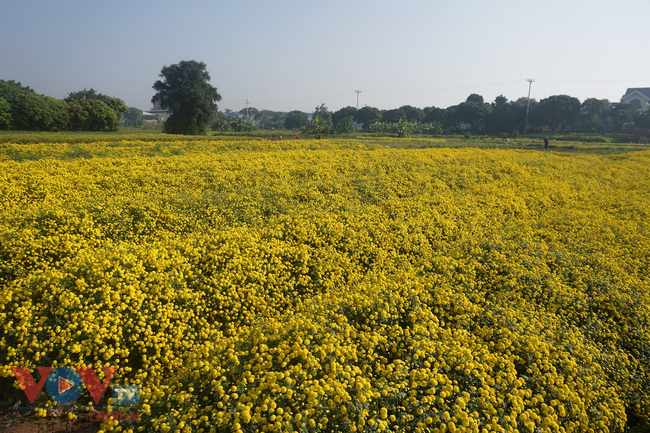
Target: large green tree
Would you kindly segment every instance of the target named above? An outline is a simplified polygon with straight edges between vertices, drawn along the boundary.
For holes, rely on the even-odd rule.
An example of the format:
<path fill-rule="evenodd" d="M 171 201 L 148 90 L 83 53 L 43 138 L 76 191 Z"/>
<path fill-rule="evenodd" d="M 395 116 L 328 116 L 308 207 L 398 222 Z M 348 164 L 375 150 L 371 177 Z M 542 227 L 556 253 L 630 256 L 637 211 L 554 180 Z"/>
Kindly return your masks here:
<path fill-rule="evenodd" d="M 257 119 L 259 115 L 259 111 L 257 108 L 253 107 L 247 107 L 249 108 L 244 108 L 239 111 L 238 114 L 239 114 L 243 117 L 246 122 L 250 122 L 253 120 L 257 120 Z"/>
<path fill-rule="evenodd" d="M 99 93 L 92 88 L 70 93 L 63 101 L 49 96 L 39 95 L 33 90 L 14 81 L 8 81 L 0 80 L 0 98 L 4 98 L 10 107 L 10 129 L 19 130 L 59 131 L 65 130 L 84 131 L 117 131 L 120 125 L 119 120 L 122 113 L 128 113 L 128 108 L 121 99 L 112 97 Z M 6 122 L 4 122 L 2 127 L 6 127 Z"/>
<path fill-rule="evenodd" d="M 524 132 L 524 125 L 526 117 L 526 112 L 529 101 L 525 96 L 514 101 L 508 101 L 505 96 L 499 94 L 491 105 L 492 111 L 485 119 L 485 132 L 492 134 L 500 134 L 505 133 L 511 135 L 517 135 Z M 538 103 L 535 99 L 530 99 L 530 110 L 533 111 Z"/>
<path fill-rule="evenodd" d="M 346 118 L 352 116 L 353 118 L 356 116 L 357 108 L 350 106 L 341 108 L 332 114 L 332 121 L 334 125 L 338 128 L 338 123 L 342 120 Z"/>
<path fill-rule="evenodd" d="M 309 120 L 309 116 L 305 113 L 301 111 L 295 110 L 288 113 L 285 118 L 285 127 L 288 129 L 298 129 L 304 127 L 308 124 Z"/>
<path fill-rule="evenodd" d="M 19 98 L 13 101 L 12 108 L 12 119 L 13 129 L 19 130 L 46 131 L 58 131 L 66 129 L 66 117 L 64 111 L 66 104 L 64 102 L 48 96 L 44 96 L 33 93 L 25 92 Z"/>
<path fill-rule="evenodd" d="M 118 131 L 120 128 L 120 119 L 125 112 L 127 119 L 129 114 L 129 109 L 122 99 L 109 96 L 98 92 L 93 87 L 70 93 L 64 99 L 67 103 L 68 129 L 75 131 Z M 137 113 L 134 113 L 133 119 L 137 117 Z"/>
<path fill-rule="evenodd" d="M 67 103 L 68 125 L 68 129 L 72 131 L 115 131 L 119 130 L 120 124 L 118 114 L 113 108 L 103 101 L 95 99 L 83 99 L 74 101 Z"/>
<path fill-rule="evenodd" d="M 85 88 L 82 90 L 74 92 L 70 92 L 66 98 L 63 99 L 67 102 L 70 102 L 84 100 L 96 100 L 105 101 L 110 97 L 98 92 L 93 88 L 91 86 L 90 90 Z"/>
<path fill-rule="evenodd" d="M 531 112 L 530 121 L 534 126 L 543 130 L 552 131 L 567 131 L 575 129 L 581 108 L 581 103 L 577 98 L 566 95 L 553 95 L 540 101 L 535 110 Z"/>
<path fill-rule="evenodd" d="M 508 103 L 510 113 L 510 117 L 513 127 L 512 132 L 516 131 L 519 133 L 523 133 L 526 129 L 526 113 L 528 109 L 532 113 L 534 113 L 539 103 L 535 98 L 528 99 L 527 97 L 521 97 L 516 100 Z"/>
<path fill-rule="evenodd" d="M 485 131 L 491 133 L 509 133 L 512 131 L 511 124 L 511 106 L 505 96 L 500 95 L 495 98 L 495 102 L 491 103 L 492 111 L 489 116 L 485 119 Z"/>
<path fill-rule="evenodd" d="M 458 128 L 470 126 L 471 130 L 477 132 L 482 131 L 486 120 L 492 111 L 492 105 L 483 102 L 483 97 L 477 94 L 473 94 L 468 97 L 466 101 L 453 107 L 453 113 L 450 112 L 450 116 L 453 125 Z"/>
<path fill-rule="evenodd" d="M 610 104 L 608 100 L 605 99 L 589 98 L 582 103 L 579 118 L 579 130 L 582 132 L 601 132 L 605 130 L 605 124 L 603 115 L 604 111 Z"/>
<path fill-rule="evenodd" d="M 466 102 L 473 102 L 478 104 L 482 104 L 484 103 L 484 99 L 482 95 L 474 93 L 467 97 Z"/>
<path fill-rule="evenodd" d="M 621 132 L 624 124 L 633 122 L 639 110 L 634 105 L 626 103 L 622 103 L 614 103 L 609 106 L 605 112 L 606 114 L 606 120 L 608 124 L 608 129 L 613 132 Z"/>
<path fill-rule="evenodd" d="M 284 128 L 286 114 L 281 112 L 277 112 L 270 110 L 261 110 L 256 118 L 258 127 L 269 130 L 278 129 Z"/>
<path fill-rule="evenodd" d="M 390 123 L 397 123 L 401 119 L 406 119 L 407 116 L 405 111 L 400 108 L 395 109 L 387 110 L 381 113 L 383 121 Z"/>
<path fill-rule="evenodd" d="M 4 97 L 0 97 L 0 130 L 11 130 L 11 106 Z"/>
<path fill-rule="evenodd" d="M 313 119 L 318 117 L 321 123 L 322 122 L 328 129 L 332 121 L 332 112 L 326 107 L 324 103 L 314 108 Z"/>
<path fill-rule="evenodd" d="M 209 84 L 210 78 L 205 63 L 191 60 L 163 67 L 159 76 L 163 79 L 155 82 L 153 86 L 157 93 L 152 97 L 152 102 L 159 101 L 162 108 L 170 110 L 170 116 L 166 121 L 163 128 L 166 133 L 190 135 L 204 134 L 208 125 L 214 120 L 217 109 L 216 102 L 222 99 L 216 88 Z"/>
<path fill-rule="evenodd" d="M 353 117 L 352 116 L 348 116 L 344 118 L 339 120 L 336 125 L 336 130 L 338 133 L 347 134 L 353 133 L 355 129 Z"/>
<path fill-rule="evenodd" d="M 650 108 L 647 108 L 647 109 L 641 112 L 637 113 L 634 119 L 635 126 L 640 129 L 650 130 Z"/>
<path fill-rule="evenodd" d="M 423 121 L 426 123 L 440 122 L 444 121 L 445 115 L 445 109 L 435 107 L 431 106 L 432 107 L 426 107 L 423 109 L 424 117 Z"/>
<path fill-rule="evenodd" d="M 124 116 L 125 126 L 140 126 L 144 124 L 143 115 L 143 111 L 135 107 L 129 107 L 128 112 Z"/>
<path fill-rule="evenodd" d="M 8 81 L 0 80 L 0 97 L 4 98 L 10 107 L 11 117 L 11 128 L 15 130 L 28 130 L 45 131 L 52 130 L 57 131 L 66 129 L 65 102 L 48 96 L 40 95 L 30 88 L 12 80 Z"/>
<path fill-rule="evenodd" d="M 311 123 L 309 127 L 309 132 L 315 134 L 320 134 L 326 132 L 329 128 L 329 127 L 328 123 L 317 114 L 313 118 Z"/>
<path fill-rule="evenodd" d="M 399 108 L 406 114 L 406 119 L 410 122 L 420 122 L 424 119 L 425 115 L 423 110 L 419 108 L 408 105 L 404 105 Z"/>
<path fill-rule="evenodd" d="M 359 109 L 356 115 L 357 117 L 357 122 L 362 124 L 364 129 L 368 129 L 373 123 L 380 121 L 382 117 L 379 109 L 374 107 L 364 106 L 363 108 Z"/>

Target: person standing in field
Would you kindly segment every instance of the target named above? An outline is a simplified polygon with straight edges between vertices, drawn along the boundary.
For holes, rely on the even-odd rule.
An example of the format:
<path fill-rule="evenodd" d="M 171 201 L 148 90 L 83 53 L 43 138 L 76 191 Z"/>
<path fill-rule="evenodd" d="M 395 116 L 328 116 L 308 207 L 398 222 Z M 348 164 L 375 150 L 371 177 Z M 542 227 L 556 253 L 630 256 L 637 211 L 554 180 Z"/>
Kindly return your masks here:
<path fill-rule="evenodd" d="M 545 137 L 544 142 L 544 147 L 546 151 L 548 149 L 548 145 L 549 141 L 548 137 Z"/>

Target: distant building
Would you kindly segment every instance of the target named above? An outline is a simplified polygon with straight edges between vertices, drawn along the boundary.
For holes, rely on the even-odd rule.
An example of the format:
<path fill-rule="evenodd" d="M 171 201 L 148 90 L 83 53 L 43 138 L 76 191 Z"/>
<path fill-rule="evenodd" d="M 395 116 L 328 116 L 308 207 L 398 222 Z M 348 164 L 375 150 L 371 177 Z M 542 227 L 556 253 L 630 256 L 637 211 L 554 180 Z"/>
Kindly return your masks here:
<path fill-rule="evenodd" d="M 164 109 L 161 108 L 160 101 L 156 100 L 153 105 L 153 108 L 146 113 L 148 114 L 156 117 L 158 124 L 160 124 L 167 120 L 170 116 L 170 114 L 168 110 Z"/>
<path fill-rule="evenodd" d="M 150 113 L 152 112 L 143 111 L 142 114 L 142 118 L 145 123 L 154 124 L 158 123 L 158 114 Z"/>
<path fill-rule="evenodd" d="M 647 109 L 650 105 L 650 88 L 628 88 L 625 94 L 621 99 L 621 103 L 628 103 L 636 107 L 641 111 Z"/>

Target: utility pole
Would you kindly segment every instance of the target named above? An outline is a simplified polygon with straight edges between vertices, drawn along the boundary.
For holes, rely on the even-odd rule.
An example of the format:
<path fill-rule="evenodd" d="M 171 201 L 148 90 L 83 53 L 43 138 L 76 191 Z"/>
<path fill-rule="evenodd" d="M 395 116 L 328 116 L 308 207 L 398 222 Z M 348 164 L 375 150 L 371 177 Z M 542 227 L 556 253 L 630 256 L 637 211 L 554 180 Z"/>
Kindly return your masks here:
<path fill-rule="evenodd" d="M 358 118 L 357 115 L 359 103 L 359 94 L 363 91 L 359 90 L 355 90 L 355 91 L 357 94 L 357 104 L 356 109 L 357 107 L 357 112 L 355 112 L 355 118 Z M 355 122 L 355 130 L 356 128 L 356 120 Z"/>
<path fill-rule="evenodd" d="M 527 106 L 525 124 L 524 135 L 526 135 L 527 131 L 528 115 L 529 111 L 530 99 L 530 95 L 532 83 L 536 80 L 533 79 L 527 79 L 527 80 L 529 83 L 529 88 Z"/>

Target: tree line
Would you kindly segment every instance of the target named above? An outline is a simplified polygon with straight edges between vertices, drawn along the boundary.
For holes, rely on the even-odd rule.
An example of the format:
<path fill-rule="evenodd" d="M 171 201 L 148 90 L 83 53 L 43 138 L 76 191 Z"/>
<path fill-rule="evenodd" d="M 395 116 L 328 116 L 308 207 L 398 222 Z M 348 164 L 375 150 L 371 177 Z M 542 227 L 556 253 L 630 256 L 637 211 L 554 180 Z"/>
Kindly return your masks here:
<path fill-rule="evenodd" d="M 523 132 L 585 132 L 589 133 L 620 132 L 625 124 L 634 123 L 639 129 L 650 129 L 650 110 L 639 113 L 634 105 L 620 103 L 612 103 L 605 99 L 590 98 L 582 102 L 577 98 L 566 95 L 554 95 L 541 100 L 521 98 L 511 102 L 501 94 L 491 103 L 485 102 L 483 96 L 473 93 L 463 103 L 442 109 L 431 105 L 422 109 L 408 105 L 386 111 L 366 106 L 360 109 L 350 106 L 331 112 L 324 103 L 314 108 L 311 118 L 307 113 L 297 110 L 286 113 L 249 107 L 239 111 L 240 117 L 233 117 L 230 110 L 218 111 L 216 104 L 222 97 L 209 82 L 210 78 L 205 63 L 191 60 L 163 67 L 160 74 L 161 80 L 156 81 L 153 87 L 157 92 L 151 100 L 170 110 L 170 116 L 162 129 L 169 133 L 192 134 L 203 133 L 209 124 L 214 131 L 247 131 L 253 128 L 272 129 L 302 129 L 314 133 L 349 133 L 359 129 L 378 132 L 395 132 L 402 137 L 412 132 L 431 134 L 454 133 L 499 134 L 506 136 L 516 136 Z"/>
<path fill-rule="evenodd" d="M 323 104 L 316 106 L 311 116 L 304 112 L 296 110 L 286 113 L 250 107 L 239 111 L 240 118 L 232 118 L 230 110 L 218 111 L 216 103 L 222 99 L 216 88 L 209 84 L 210 78 L 205 63 L 192 60 L 162 67 L 159 80 L 152 85 L 156 92 L 151 103 L 159 102 L 161 107 L 169 110 L 170 115 L 163 127 L 163 132 L 179 134 L 204 134 L 208 126 L 215 131 L 246 131 L 256 128 L 269 129 L 304 129 L 314 133 L 350 133 L 359 129 L 381 133 L 396 133 L 402 137 L 410 133 L 435 134 L 469 133 L 516 136 L 525 131 L 548 133 L 584 132 L 589 133 L 621 133 L 624 125 L 631 124 L 641 130 L 650 130 L 650 109 L 640 112 L 631 104 L 611 102 L 605 99 L 590 98 L 583 101 L 567 95 L 555 95 L 539 100 L 523 98 L 511 101 L 501 94 L 488 104 L 480 94 L 470 94 L 463 103 L 445 108 L 430 106 L 422 109 L 408 105 L 388 110 L 366 106 L 360 109 L 350 106 L 332 112 Z M 114 131 L 120 128 L 120 120 L 123 116 L 125 124 L 136 126 L 142 123 L 142 111 L 135 108 L 129 109 L 121 99 L 101 94 L 92 89 L 73 92 L 62 100 L 41 95 L 17 82 L 0 80 L 0 130 L 79 131 Z"/>
<path fill-rule="evenodd" d="M 38 94 L 28 86 L 23 86 L 20 82 L 0 80 L 0 130 L 53 131 L 118 131 L 121 125 L 120 120 L 123 113 L 128 113 L 129 109 L 121 99 L 99 93 L 92 88 L 70 93 L 62 100 Z"/>
<path fill-rule="evenodd" d="M 213 125 L 213 130 L 226 130 L 234 126 L 244 130 L 253 124 L 261 129 L 298 129 L 311 127 L 324 132 L 353 132 L 357 127 L 367 131 L 404 133 L 409 132 L 432 134 L 453 133 L 466 133 L 517 136 L 525 131 L 537 133 L 565 133 L 570 132 L 593 133 L 619 133 L 625 124 L 633 124 L 640 129 L 650 129 L 650 110 L 639 112 L 634 105 L 623 103 L 613 103 L 605 99 L 589 98 L 582 102 L 577 98 L 566 95 L 554 95 L 539 101 L 523 97 L 510 102 L 504 95 L 497 96 L 492 103 L 486 103 L 480 94 L 470 94 L 464 102 L 444 109 L 432 106 L 421 109 L 408 105 L 386 111 L 368 106 L 358 109 L 349 105 L 332 113 L 323 103 L 315 108 L 310 120 L 309 114 L 299 111 L 284 113 L 250 107 L 237 112 L 243 117 L 236 119 L 229 118 L 230 110 L 220 112 L 217 120 Z"/>

